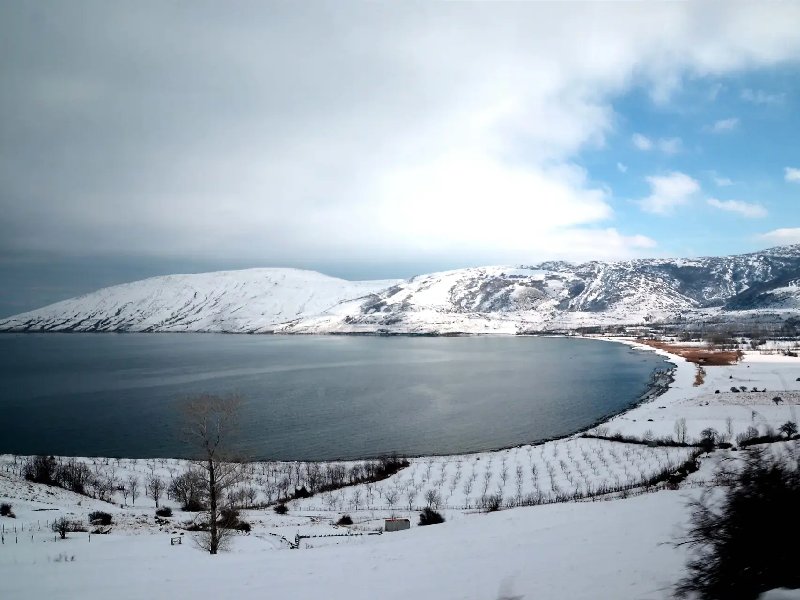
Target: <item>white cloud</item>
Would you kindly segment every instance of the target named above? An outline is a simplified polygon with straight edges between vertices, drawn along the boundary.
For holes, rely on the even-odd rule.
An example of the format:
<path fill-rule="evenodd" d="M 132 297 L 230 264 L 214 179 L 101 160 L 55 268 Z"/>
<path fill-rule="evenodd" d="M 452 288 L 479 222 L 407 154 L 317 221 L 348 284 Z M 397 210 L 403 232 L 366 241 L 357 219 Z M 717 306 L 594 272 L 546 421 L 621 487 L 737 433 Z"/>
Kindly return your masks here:
<path fill-rule="evenodd" d="M 620 162 L 617 162 L 617 168 L 619 172 L 625 174 L 628 170 L 628 166 Z"/>
<path fill-rule="evenodd" d="M 781 104 L 785 101 L 786 95 L 785 93 L 768 93 L 763 90 L 753 90 L 749 88 L 742 90 L 740 96 L 742 100 L 755 104 L 768 105 L 774 105 Z"/>
<path fill-rule="evenodd" d="M 752 218 L 759 218 L 767 215 L 767 211 L 762 205 L 735 200 L 729 200 L 723 201 L 715 198 L 711 198 L 706 201 L 712 207 L 725 211 L 737 213 L 745 217 Z"/>
<path fill-rule="evenodd" d="M 682 146 L 682 142 L 681 138 L 677 137 L 673 137 L 671 138 L 663 138 L 658 141 L 658 148 L 666 154 L 676 154 L 681 151 Z"/>
<path fill-rule="evenodd" d="M 633 133 L 631 140 L 634 146 L 638 149 L 644 151 L 650 151 L 653 147 L 653 143 L 651 139 L 639 133 Z"/>
<path fill-rule="evenodd" d="M 706 131 L 713 133 L 724 133 L 729 132 L 735 130 L 738 126 L 740 122 L 739 118 L 730 118 L 718 120 L 711 125 L 706 127 Z"/>
<path fill-rule="evenodd" d="M 544 169 L 509 165 L 482 153 L 465 153 L 457 152 L 427 164 L 399 169 L 385 178 L 375 194 L 382 202 L 372 205 L 373 219 L 380 220 L 382 229 L 397 236 L 410 235 L 420 244 L 430 248 L 439 246 L 443 239 L 465 245 L 479 243 L 494 246 L 512 243 L 526 244 L 531 235 L 559 229 L 591 224 L 610 219 L 612 212 L 605 192 L 586 187 L 585 172 L 576 168 Z"/>
<path fill-rule="evenodd" d="M 666 154 L 675 154 L 681 151 L 682 145 L 682 141 L 680 137 L 662 138 L 655 140 L 640 133 L 634 133 L 631 138 L 634 147 L 641 151 L 648 151 L 656 149 Z"/>
<path fill-rule="evenodd" d="M 695 179 L 681 172 L 673 172 L 662 176 L 650 176 L 646 178 L 651 187 L 651 194 L 639 202 L 642 209 L 647 212 L 664 215 L 673 212 L 676 207 L 686 204 L 701 190 L 700 185 Z"/>
<path fill-rule="evenodd" d="M 785 181 L 790 182 L 800 183 L 800 168 L 786 167 L 785 170 Z"/>
<path fill-rule="evenodd" d="M 800 227 L 794 228 L 781 228 L 773 230 L 759 236 L 770 244 L 781 245 L 796 244 L 800 243 Z"/>
<path fill-rule="evenodd" d="M 712 179 L 717 187 L 726 187 L 731 186 L 734 182 L 730 178 L 717 175 L 712 173 Z"/>
<path fill-rule="evenodd" d="M 0 33 L 13 29 L 1 67 L 10 92 L 0 94 L 3 127 L 0 250 L 131 253 L 246 259 L 269 266 L 285 259 L 337 261 L 458 258 L 466 264 L 505 258 L 516 262 L 549 255 L 548 249 L 581 249 L 587 259 L 609 249 L 625 257 L 652 244 L 635 230 L 614 231 L 612 197 L 575 166 L 582 149 L 602 146 L 618 121 L 613 102 L 633 89 L 645 88 L 659 102 L 667 102 L 686 80 L 716 80 L 731 74 L 772 67 L 800 58 L 800 4 L 678 3 L 614 6 L 588 4 L 585 10 L 562 4 L 434 4 L 422 11 L 413 4 L 350 4 L 339 10 L 321 10 L 311 20 L 299 4 L 275 10 L 255 4 L 236 12 L 205 3 L 179 16 L 162 4 L 132 5 L 98 2 L 92 7 L 92 23 L 64 2 L 48 7 L 48 20 L 60 24 L 57 41 L 41 38 L 41 24 L 21 2 L 4 10 Z M 667 212 L 695 193 L 699 185 L 684 174 L 652 179 L 653 193 L 642 204 L 653 212 Z M 658 140 L 638 134 L 650 151 L 679 151 L 678 138 Z M 136 86 L 121 65 L 136 65 Z M 75 143 L 74 123 L 81 123 L 80 144 Z M 58 55 L 57 70 L 47 59 Z"/>

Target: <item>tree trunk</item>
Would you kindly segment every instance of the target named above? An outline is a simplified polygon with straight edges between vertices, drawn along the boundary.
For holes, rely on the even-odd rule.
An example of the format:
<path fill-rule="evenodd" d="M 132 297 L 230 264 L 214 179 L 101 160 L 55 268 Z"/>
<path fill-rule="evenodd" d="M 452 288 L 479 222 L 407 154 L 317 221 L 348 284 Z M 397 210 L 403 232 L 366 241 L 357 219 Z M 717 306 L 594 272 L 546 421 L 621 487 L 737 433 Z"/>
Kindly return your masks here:
<path fill-rule="evenodd" d="M 210 539 L 209 550 L 210 554 L 217 554 L 219 543 L 217 524 L 217 490 L 216 477 L 213 459 L 209 459 L 208 463 L 209 479 L 209 493 L 210 515 L 209 529 L 210 531 Z"/>

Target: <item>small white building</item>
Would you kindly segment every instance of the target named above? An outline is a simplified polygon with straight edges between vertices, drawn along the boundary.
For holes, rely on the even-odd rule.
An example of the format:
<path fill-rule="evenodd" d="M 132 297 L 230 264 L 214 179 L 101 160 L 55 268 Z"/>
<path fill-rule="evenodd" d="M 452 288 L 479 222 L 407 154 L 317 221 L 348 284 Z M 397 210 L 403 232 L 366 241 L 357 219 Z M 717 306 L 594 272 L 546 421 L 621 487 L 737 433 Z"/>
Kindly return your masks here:
<path fill-rule="evenodd" d="M 385 532 L 392 532 L 410 529 L 410 520 L 406 518 L 386 518 L 385 521 Z"/>

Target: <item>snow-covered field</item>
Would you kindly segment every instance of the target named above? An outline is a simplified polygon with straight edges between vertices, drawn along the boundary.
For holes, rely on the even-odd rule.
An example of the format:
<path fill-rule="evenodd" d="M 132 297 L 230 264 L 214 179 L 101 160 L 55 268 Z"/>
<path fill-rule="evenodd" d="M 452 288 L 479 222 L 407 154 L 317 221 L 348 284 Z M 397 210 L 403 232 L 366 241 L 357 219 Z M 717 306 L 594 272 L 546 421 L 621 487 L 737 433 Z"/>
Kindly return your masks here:
<path fill-rule="evenodd" d="M 4 540 L 0 548 L 0 598 L 180 598 L 184 597 L 393 598 L 668 598 L 685 562 L 685 551 L 670 544 L 680 534 L 688 516 L 686 502 L 711 482 L 715 463 L 737 454 L 722 450 L 702 459 L 701 469 L 674 491 L 643 487 L 646 480 L 685 461 L 694 449 L 625 443 L 576 436 L 542 444 L 467 455 L 414 458 L 410 466 L 380 482 L 355 485 L 290 502 L 288 515 L 278 515 L 270 508 L 242 509 L 242 517 L 253 526 L 249 534 L 237 534 L 230 552 L 212 558 L 196 547 L 181 526 L 195 515 L 181 512 L 176 501 L 162 497 L 161 504 L 173 507 L 175 516 L 159 523 L 154 518 L 155 502 L 143 492 L 146 477 L 157 474 L 167 482 L 186 468 L 180 460 L 82 459 L 99 480 L 139 481 L 139 493 L 135 500 L 116 489 L 107 502 L 24 481 L 20 476 L 21 457 L 0 456 L 0 501 L 11 503 L 17 518 L 0 517 Z M 688 440 L 695 440 L 709 426 L 733 440 L 750 426 L 763 433 L 793 419 L 800 394 L 800 358 L 749 352 L 741 363 L 727 367 L 707 367 L 703 384 L 695 386 L 696 366 L 675 357 L 675 381 L 665 394 L 603 424 L 594 432 L 648 438 L 675 437 L 675 422 L 685 418 Z M 308 484 L 309 473 L 334 469 L 348 474 L 359 461 L 329 465 L 260 462 L 250 466 L 242 503 L 255 506 L 272 500 L 285 485 Z M 70 533 L 66 540 L 56 540 L 47 525 L 60 515 L 88 524 L 88 514 L 96 509 L 112 513 L 115 524 L 109 534 Z M 429 504 L 439 508 L 448 522 L 426 528 L 416 525 L 418 509 Z M 373 536 L 388 516 L 411 518 L 412 528 L 406 531 Z M 476 508 L 489 496 L 499 496 L 506 509 L 488 514 Z M 797 456 L 798 441 L 770 445 L 774 453 Z M 334 523 L 343 513 L 353 516 L 353 526 L 340 527 Z M 297 535 L 306 536 L 296 551 L 288 547 Z M 732 385 L 760 391 L 730 392 Z M 170 545 L 171 537 L 183 537 L 182 545 Z M 620 491 L 589 498 L 612 488 Z"/>
<path fill-rule="evenodd" d="M 771 428 L 777 430 L 780 425 L 788 421 L 797 422 L 798 403 L 800 403 L 800 358 L 775 354 L 764 354 L 758 351 L 746 351 L 742 361 L 734 365 L 705 367 L 704 382 L 698 386 L 694 385 L 697 367 L 678 357 L 671 356 L 671 360 L 678 366 L 673 383 L 668 391 L 653 402 L 644 404 L 603 424 L 610 433 L 619 432 L 640 437 L 650 432 L 656 437 L 675 435 L 675 423 L 680 419 L 686 419 L 688 439 L 699 438 L 702 430 L 710 426 L 733 442 L 738 434 L 744 433 L 748 427 L 756 427 L 762 435 Z M 750 391 L 733 393 L 730 388 L 743 386 Z M 781 403 L 772 402 L 775 397 L 781 398 Z M 754 387 L 761 391 L 753 392 Z"/>

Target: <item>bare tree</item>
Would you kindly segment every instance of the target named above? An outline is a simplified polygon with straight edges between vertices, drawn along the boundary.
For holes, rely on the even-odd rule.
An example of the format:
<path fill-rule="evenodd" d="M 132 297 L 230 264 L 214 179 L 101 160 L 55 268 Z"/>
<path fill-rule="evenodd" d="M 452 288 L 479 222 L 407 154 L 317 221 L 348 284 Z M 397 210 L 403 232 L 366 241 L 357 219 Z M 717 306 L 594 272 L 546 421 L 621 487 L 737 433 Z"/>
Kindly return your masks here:
<path fill-rule="evenodd" d="M 796 423 L 792 421 L 788 421 L 779 427 L 779 431 L 783 433 L 790 439 L 797 433 L 798 427 Z"/>
<path fill-rule="evenodd" d="M 256 505 L 257 497 L 258 493 L 256 488 L 252 486 L 249 486 L 244 489 L 245 496 L 248 502 L 248 507 L 252 507 Z"/>
<path fill-rule="evenodd" d="M 406 498 L 408 506 L 409 511 L 413 509 L 413 505 L 418 493 L 417 489 L 413 486 L 409 486 L 406 491 Z"/>
<path fill-rule="evenodd" d="M 137 496 L 138 492 L 139 480 L 136 475 L 130 475 L 127 482 L 127 487 L 129 492 L 131 496 L 132 505 L 135 505 L 135 500 Z"/>
<path fill-rule="evenodd" d="M 194 464 L 201 469 L 204 477 L 205 495 L 208 501 L 208 530 L 202 534 L 198 541 L 199 545 L 213 555 L 226 548 L 230 537 L 235 531 L 221 526 L 218 521 L 222 511 L 229 508 L 231 494 L 225 493 L 237 485 L 242 479 L 242 463 L 235 460 L 231 452 L 231 445 L 236 434 L 238 415 L 241 402 L 237 396 L 222 397 L 209 394 L 203 394 L 187 399 L 183 407 L 185 425 L 184 430 L 184 438 L 192 448 L 194 456 Z"/>
<path fill-rule="evenodd" d="M 159 500 L 165 489 L 165 484 L 162 478 L 154 474 L 152 474 L 147 476 L 146 487 L 150 497 L 154 500 L 156 508 L 159 508 Z"/>
<path fill-rule="evenodd" d="M 425 492 L 424 497 L 428 508 L 438 508 L 441 501 L 440 495 L 433 489 L 429 489 Z"/>
<path fill-rule="evenodd" d="M 361 503 L 361 489 L 357 487 L 353 489 L 351 496 L 351 504 L 354 510 L 358 511 L 359 507 Z"/>
<path fill-rule="evenodd" d="M 393 509 L 398 499 L 399 494 L 397 489 L 392 488 L 385 491 L 385 499 L 390 509 Z"/>
<path fill-rule="evenodd" d="M 51 528 L 53 532 L 58 533 L 61 539 L 65 539 L 68 532 L 75 531 L 76 528 L 73 522 L 69 520 L 65 517 L 60 517 L 51 524 Z"/>
<path fill-rule="evenodd" d="M 276 494 L 278 486 L 274 479 L 273 479 L 271 475 L 266 475 L 262 481 L 262 488 L 268 504 L 272 503 L 273 497 Z"/>
<path fill-rule="evenodd" d="M 681 418 L 676 421 L 674 427 L 675 434 L 675 438 L 678 443 L 686 443 L 687 433 L 687 426 L 685 418 Z"/>

